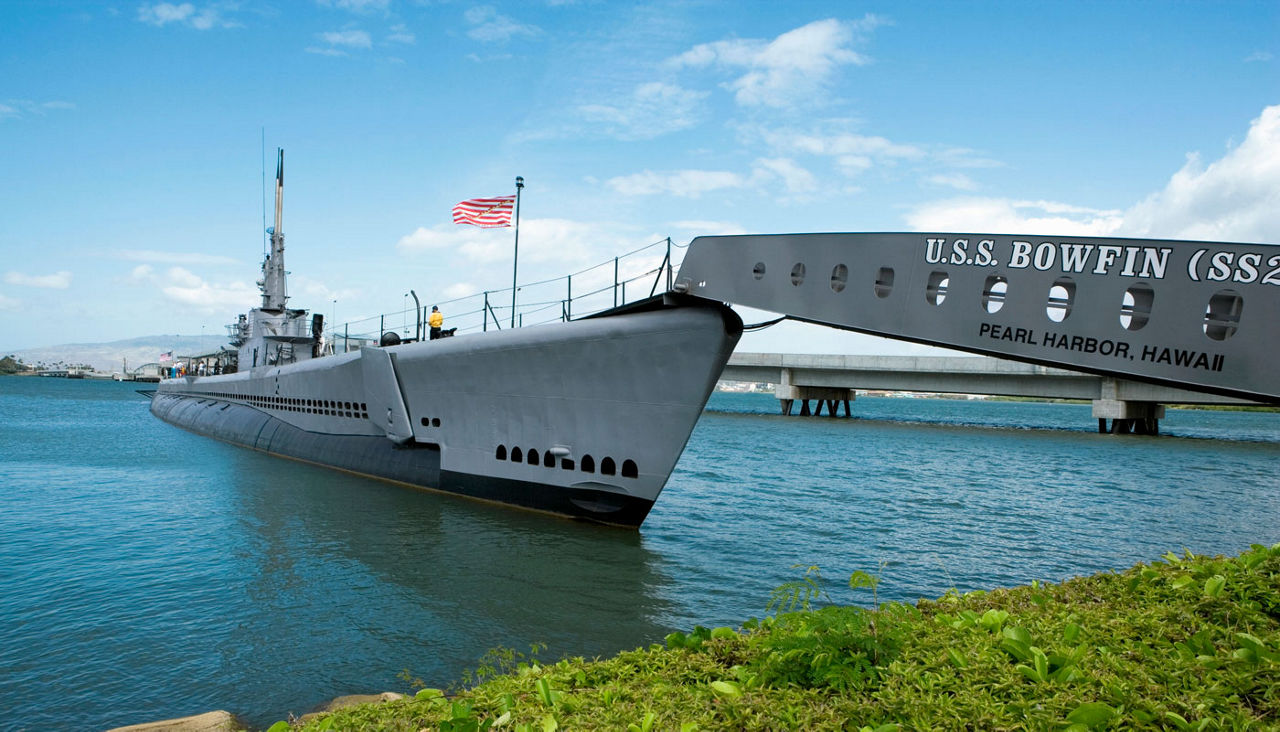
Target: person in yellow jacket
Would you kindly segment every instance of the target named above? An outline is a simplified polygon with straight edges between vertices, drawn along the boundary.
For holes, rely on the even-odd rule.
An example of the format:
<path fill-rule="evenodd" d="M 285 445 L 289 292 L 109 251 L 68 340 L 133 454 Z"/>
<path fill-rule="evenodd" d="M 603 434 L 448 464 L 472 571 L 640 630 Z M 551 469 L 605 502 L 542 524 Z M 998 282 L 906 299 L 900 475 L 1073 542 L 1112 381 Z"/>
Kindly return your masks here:
<path fill-rule="evenodd" d="M 443 321 L 443 315 L 439 312 L 438 307 L 433 305 L 431 314 L 428 319 L 429 331 L 429 339 L 434 340 L 440 338 Z"/>

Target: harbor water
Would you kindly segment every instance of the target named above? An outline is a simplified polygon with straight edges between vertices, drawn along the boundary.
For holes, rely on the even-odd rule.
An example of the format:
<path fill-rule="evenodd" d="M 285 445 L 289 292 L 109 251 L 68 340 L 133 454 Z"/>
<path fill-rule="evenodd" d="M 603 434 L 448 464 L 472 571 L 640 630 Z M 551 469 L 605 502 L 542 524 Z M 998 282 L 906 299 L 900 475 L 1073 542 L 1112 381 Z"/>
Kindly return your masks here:
<path fill-rule="evenodd" d="M 881 599 L 905 600 L 1124 568 L 1171 550 L 1227 554 L 1280 540 L 1280 414 L 1170 410 L 1159 437 L 1099 435 L 1087 405 L 920 399 L 858 399 L 851 418 L 782 417 L 768 394 L 715 394 L 661 499 L 639 532 L 604 528 L 423 492 L 258 453 L 185 432 L 153 418 L 132 384 L 1 377 L 0 393 L 0 729 L 98 729 L 224 708 L 261 727 L 343 694 L 409 689 L 408 677 L 439 687 L 454 685 L 491 648 L 546 644 L 538 658 L 605 655 L 655 642 L 673 629 L 730 624 L 764 614 L 770 591 L 810 565 L 820 565 L 835 602 L 861 601 L 842 582 L 854 570 L 882 571 Z"/>

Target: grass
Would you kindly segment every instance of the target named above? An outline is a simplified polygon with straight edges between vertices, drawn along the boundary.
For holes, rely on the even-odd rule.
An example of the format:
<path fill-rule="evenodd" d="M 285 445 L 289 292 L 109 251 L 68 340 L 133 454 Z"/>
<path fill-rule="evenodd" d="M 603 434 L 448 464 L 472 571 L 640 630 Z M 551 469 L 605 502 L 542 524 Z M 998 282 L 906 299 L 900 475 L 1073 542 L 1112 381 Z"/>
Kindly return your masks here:
<path fill-rule="evenodd" d="M 1233 558 L 1167 554 L 1156 563 L 1050 584 L 1036 582 L 1018 588 L 948 595 L 914 604 L 876 603 L 876 577 L 855 571 L 848 592 L 869 595 L 873 610 L 831 603 L 816 567 L 773 593 L 770 615 L 737 628 L 700 629 L 668 635 L 666 643 L 600 660 L 568 659 L 543 665 L 507 651 L 491 654 L 476 685 L 449 696 L 437 689 L 422 689 L 414 699 L 345 709 L 307 723 L 305 730 L 606 730 L 846 729 L 877 732 L 899 729 L 1024 729 L 1081 731 L 1099 729 L 1280 729 L 1280 546 L 1257 546 Z"/>

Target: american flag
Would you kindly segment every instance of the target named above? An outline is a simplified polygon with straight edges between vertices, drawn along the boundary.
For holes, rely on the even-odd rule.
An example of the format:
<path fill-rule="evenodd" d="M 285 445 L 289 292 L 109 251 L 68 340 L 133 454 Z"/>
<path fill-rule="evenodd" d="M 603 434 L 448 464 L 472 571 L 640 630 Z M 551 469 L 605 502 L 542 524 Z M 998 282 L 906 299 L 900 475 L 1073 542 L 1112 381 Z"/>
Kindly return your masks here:
<path fill-rule="evenodd" d="M 172 351 L 168 351 L 160 354 L 159 358 L 159 362 L 163 363 L 168 362 L 172 360 Z"/>
<path fill-rule="evenodd" d="M 459 203 L 453 208 L 453 219 L 455 224 L 469 224 L 484 228 L 510 227 L 516 195 L 487 198 L 479 198 L 466 200 Z"/>

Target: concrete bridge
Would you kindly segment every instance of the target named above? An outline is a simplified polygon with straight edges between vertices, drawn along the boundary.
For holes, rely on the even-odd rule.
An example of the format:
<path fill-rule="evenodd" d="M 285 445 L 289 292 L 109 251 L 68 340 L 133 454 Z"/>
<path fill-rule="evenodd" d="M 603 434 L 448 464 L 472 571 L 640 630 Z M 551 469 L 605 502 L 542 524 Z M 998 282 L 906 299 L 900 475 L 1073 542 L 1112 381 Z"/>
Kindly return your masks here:
<path fill-rule="evenodd" d="M 856 389 L 1091 400 L 1100 432 L 1158 434 L 1158 421 L 1164 416 L 1164 404 L 1256 404 L 1250 401 L 1111 377 L 988 357 L 915 357 L 734 353 L 720 377 L 724 380 L 774 384 L 783 415 L 790 415 L 797 400 L 801 402 L 800 416 L 820 415 L 825 404 L 829 416 L 836 416 L 838 404 L 843 403 L 848 417 Z M 816 408 L 810 411 L 810 401 L 816 401 Z"/>

